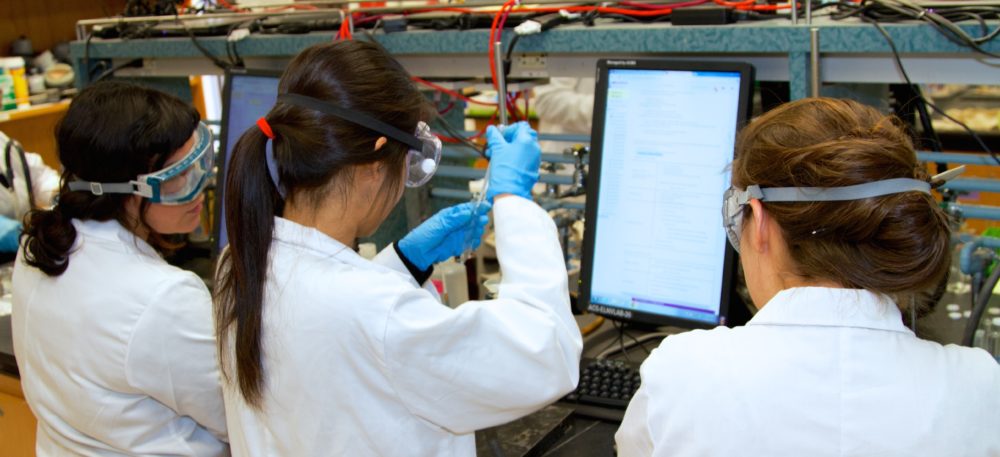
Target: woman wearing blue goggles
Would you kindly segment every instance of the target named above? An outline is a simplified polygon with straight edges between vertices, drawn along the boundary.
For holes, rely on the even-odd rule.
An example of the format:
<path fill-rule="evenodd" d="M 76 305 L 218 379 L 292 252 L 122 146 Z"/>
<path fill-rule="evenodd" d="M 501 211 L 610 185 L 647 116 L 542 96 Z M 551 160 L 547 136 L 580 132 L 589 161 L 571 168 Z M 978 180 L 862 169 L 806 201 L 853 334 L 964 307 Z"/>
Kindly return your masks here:
<path fill-rule="evenodd" d="M 168 235 L 191 233 L 200 223 L 204 188 L 213 165 L 212 137 L 194 108 L 174 96 L 133 84 L 107 80 L 87 86 L 74 98 L 56 132 L 63 182 L 54 208 L 29 212 L 15 265 L 12 321 L 17 359 L 26 398 L 39 420 L 37 448 L 68 455 L 95 455 L 113 449 L 124 455 L 156 454 L 213 457 L 229 455 L 223 396 L 220 388 L 209 292 L 200 278 L 166 262 L 160 254 L 176 247 Z"/>
<path fill-rule="evenodd" d="M 182 205 L 195 200 L 206 186 L 212 173 L 214 160 L 213 135 L 204 123 L 200 122 L 188 143 L 170 158 L 166 167 L 157 171 L 140 175 L 134 180 L 128 182 L 106 183 L 77 180 L 69 183 L 69 189 L 76 191 L 89 191 L 95 195 L 118 193 L 139 195 L 154 203 L 166 205 Z"/>

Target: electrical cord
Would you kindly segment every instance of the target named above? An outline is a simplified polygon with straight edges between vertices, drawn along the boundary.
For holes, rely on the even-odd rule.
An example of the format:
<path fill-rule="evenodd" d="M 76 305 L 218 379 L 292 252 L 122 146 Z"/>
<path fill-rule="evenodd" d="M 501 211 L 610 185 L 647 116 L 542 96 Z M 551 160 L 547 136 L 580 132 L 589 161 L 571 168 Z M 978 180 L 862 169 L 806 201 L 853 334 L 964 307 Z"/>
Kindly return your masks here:
<path fill-rule="evenodd" d="M 1000 264 L 997 264 L 988 278 L 982 285 L 977 294 L 974 294 L 975 300 L 970 315 L 963 333 L 962 345 L 971 347 L 974 341 L 975 333 L 979 326 L 982 317 L 992 295 L 992 291 L 1000 281 Z"/>
<path fill-rule="evenodd" d="M 979 135 L 964 123 L 947 114 L 944 110 L 928 100 L 918 91 L 917 94 L 921 101 L 928 106 L 944 117 L 962 127 L 965 131 L 969 133 L 982 149 L 987 153 L 1000 165 L 1000 159 L 995 152 L 990 149 Z M 896 67 L 899 70 L 907 85 L 914 86 L 902 63 L 899 52 L 892 38 L 880 23 L 864 16 L 861 16 L 862 20 L 871 24 L 876 28 L 886 41 L 890 48 Z"/>
<path fill-rule="evenodd" d="M 136 58 L 110 68 L 106 70 L 96 77 L 92 82 L 98 82 L 103 80 L 107 78 L 112 75 L 119 70 L 129 67 L 141 67 L 143 62 L 143 58 Z"/>
<path fill-rule="evenodd" d="M 837 4 L 842 12 L 831 16 L 836 20 L 857 16 L 877 22 L 894 22 L 906 20 L 918 20 L 928 24 L 950 41 L 958 45 L 967 47 L 981 54 L 992 57 L 1000 57 L 1000 54 L 985 50 L 981 45 L 995 39 L 1000 33 L 1000 25 L 990 31 L 985 19 L 1000 19 L 1000 6 L 964 6 L 925 8 L 908 0 L 863 0 L 859 3 L 843 2 Z M 964 20 L 976 20 L 980 26 L 982 35 L 975 37 L 970 35 L 954 22 Z"/>
<path fill-rule="evenodd" d="M 184 22 L 180 20 L 179 16 L 175 14 L 175 19 L 189 37 L 195 47 L 216 66 L 224 71 L 229 69 L 234 65 L 223 61 L 214 55 L 198 41 L 194 33 Z"/>
<path fill-rule="evenodd" d="M 439 136 L 443 141 L 462 145 L 475 152 L 476 156 L 485 158 L 485 147 L 481 147 L 472 141 L 471 140 L 479 137 L 485 133 L 485 129 L 470 138 L 465 137 L 451 126 L 444 117 L 439 114 L 436 118 L 439 120 L 438 124 L 451 136 Z"/>
<path fill-rule="evenodd" d="M 628 344 L 628 347 L 633 347 L 651 340 L 666 338 L 672 334 L 664 332 L 654 332 L 645 334 L 633 339 L 633 343 Z M 603 359 L 617 352 L 621 351 L 621 348 L 616 348 L 609 344 L 602 349 L 595 358 L 598 359 Z M 613 339 L 612 343 L 617 340 L 618 339 Z"/>
<path fill-rule="evenodd" d="M 88 34 L 85 40 L 85 43 L 83 59 L 83 67 L 84 73 L 87 77 L 87 82 L 93 79 L 93 72 L 90 66 L 90 51 L 91 41 L 94 35 L 93 29 Z"/>
<path fill-rule="evenodd" d="M 435 90 L 462 100 L 468 103 L 489 106 L 497 106 L 497 103 L 491 102 L 487 102 L 476 100 L 458 92 L 426 80 L 415 76 L 411 76 L 412 80 L 420 84 L 431 88 Z"/>

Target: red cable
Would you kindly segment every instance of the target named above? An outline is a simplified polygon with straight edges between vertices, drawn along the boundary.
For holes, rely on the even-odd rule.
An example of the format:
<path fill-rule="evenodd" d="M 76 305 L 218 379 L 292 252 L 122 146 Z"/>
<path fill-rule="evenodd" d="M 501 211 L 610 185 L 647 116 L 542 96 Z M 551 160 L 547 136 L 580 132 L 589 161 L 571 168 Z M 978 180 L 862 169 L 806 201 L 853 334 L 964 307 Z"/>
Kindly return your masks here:
<path fill-rule="evenodd" d="M 735 2 L 724 0 L 713 0 L 717 4 L 723 6 L 735 8 L 745 8 L 753 5 L 755 2 L 754 0 L 750 0 L 736 1 Z"/>
<path fill-rule="evenodd" d="M 244 11 L 232 5 L 226 0 L 217 0 L 217 4 L 221 4 L 224 7 L 232 11 L 237 12 L 239 12 Z"/>
<path fill-rule="evenodd" d="M 495 103 L 476 100 L 466 96 L 456 91 L 452 90 L 415 76 L 411 76 L 412 80 L 418 83 L 432 88 L 438 91 L 463 100 L 469 103 L 488 106 L 497 106 L 497 104 Z"/>
<path fill-rule="evenodd" d="M 530 121 L 530 108 L 529 110 L 530 89 L 525 91 L 524 92 L 524 97 L 525 119 L 526 121 Z"/>
<path fill-rule="evenodd" d="M 700 0 L 686 1 L 661 5 L 655 5 L 630 1 L 626 0 L 618 1 L 619 5 L 648 10 L 662 10 L 679 8 L 700 5 L 708 2 L 712 0 Z"/>
<path fill-rule="evenodd" d="M 505 10 L 508 10 L 514 6 L 517 0 L 507 0 L 496 14 L 491 25 L 489 37 L 490 41 L 488 45 L 488 49 L 489 67 L 493 85 L 496 90 L 498 87 L 496 70 L 494 63 L 494 54 L 493 45 L 502 35 L 502 29 L 498 35 L 497 30 L 497 26 L 502 16 L 506 17 L 504 14 Z"/>
<path fill-rule="evenodd" d="M 478 139 L 484 135 L 489 126 L 494 124 L 496 120 L 498 115 L 498 111 L 493 113 L 493 114 L 486 124 L 474 135 L 468 138 L 470 140 Z"/>
<path fill-rule="evenodd" d="M 456 105 L 454 101 L 450 101 L 446 107 L 442 110 L 438 110 L 438 114 L 443 116 L 444 115 L 451 111 Z"/>

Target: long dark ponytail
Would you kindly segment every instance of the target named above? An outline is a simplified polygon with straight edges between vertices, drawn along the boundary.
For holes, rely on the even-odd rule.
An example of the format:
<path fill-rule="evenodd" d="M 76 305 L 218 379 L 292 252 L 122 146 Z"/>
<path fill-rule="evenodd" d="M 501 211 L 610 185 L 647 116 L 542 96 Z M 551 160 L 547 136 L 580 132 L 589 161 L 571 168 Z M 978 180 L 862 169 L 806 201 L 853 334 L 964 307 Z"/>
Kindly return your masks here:
<path fill-rule="evenodd" d="M 215 315 L 220 356 L 226 380 L 235 379 L 246 402 L 253 407 L 260 408 L 264 388 L 263 353 L 261 341 L 266 283 L 275 217 L 282 214 L 284 203 L 269 175 L 265 151 L 268 138 L 257 126 L 243 134 L 235 145 L 226 178 L 225 213 L 229 245 L 220 258 L 215 291 Z M 374 145 L 382 134 L 330 115 L 300 107 L 279 103 L 265 116 L 274 136 L 272 143 L 277 175 L 289 201 L 316 207 L 331 193 L 348 193 L 350 168 L 356 165 L 380 162 L 387 168 L 386 194 L 399 195 L 407 146 L 392 140 L 376 152 Z M 427 112 L 427 101 L 413 85 L 406 71 L 377 44 L 359 41 L 343 41 L 313 46 L 302 51 L 288 66 L 279 84 L 279 93 L 293 93 L 313 97 L 341 107 L 362 112 L 405 131 L 412 131 Z M 228 354 L 229 337 L 235 347 L 234 356 Z M 229 363 L 236 365 L 234 374 Z"/>
<path fill-rule="evenodd" d="M 138 219 L 130 217 L 126 210 L 126 202 L 130 195 L 122 194 L 94 195 L 88 192 L 70 191 L 67 183 L 76 180 L 99 182 L 126 182 L 141 174 L 162 168 L 167 159 L 189 139 L 199 120 L 198 111 L 174 96 L 133 84 L 111 81 L 96 83 L 83 90 L 74 100 L 56 130 L 57 145 L 63 170 L 56 206 L 49 210 L 33 210 L 26 215 L 21 241 L 23 248 L 23 259 L 28 265 L 38 268 L 49 276 L 59 276 L 68 268 L 71 250 L 77 235 L 72 219 L 102 221 L 115 220 L 134 233 L 144 223 L 142 217 L 149 204 L 144 198 L 140 205 Z M 171 247 L 169 240 L 150 230 L 147 240 L 153 247 L 163 249 Z"/>

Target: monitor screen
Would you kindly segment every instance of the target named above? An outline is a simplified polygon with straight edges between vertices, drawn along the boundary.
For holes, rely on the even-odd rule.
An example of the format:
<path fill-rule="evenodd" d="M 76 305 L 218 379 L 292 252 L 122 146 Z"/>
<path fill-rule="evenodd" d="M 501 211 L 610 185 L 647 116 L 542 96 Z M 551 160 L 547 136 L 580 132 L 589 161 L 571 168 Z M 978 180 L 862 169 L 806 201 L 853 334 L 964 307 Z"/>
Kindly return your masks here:
<path fill-rule="evenodd" d="M 670 324 L 688 327 L 708 327 L 724 324 L 729 300 L 735 254 L 729 246 L 721 218 L 723 195 L 730 184 L 729 164 L 733 160 L 736 131 L 745 119 L 753 70 L 748 64 L 679 62 L 659 60 L 601 60 L 596 93 L 586 212 L 587 216 L 581 282 L 582 298 L 590 311 L 621 320 L 658 325 Z"/>
<path fill-rule="evenodd" d="M 244 132 L 248 129 L 255 126 L 257 119 L 267 114 L 276 102 L 280 72 L 257 70 L 234 70 L 226 74 L 223 98 L 221 140 L 220 149 L 224 155 L 219 162 L 216 191 L 215 253 L 217 256 L 228 243 L 226 232 L 224 204 L 225 176 L 226 168 L 230 162 L 233 147 Z"/>

